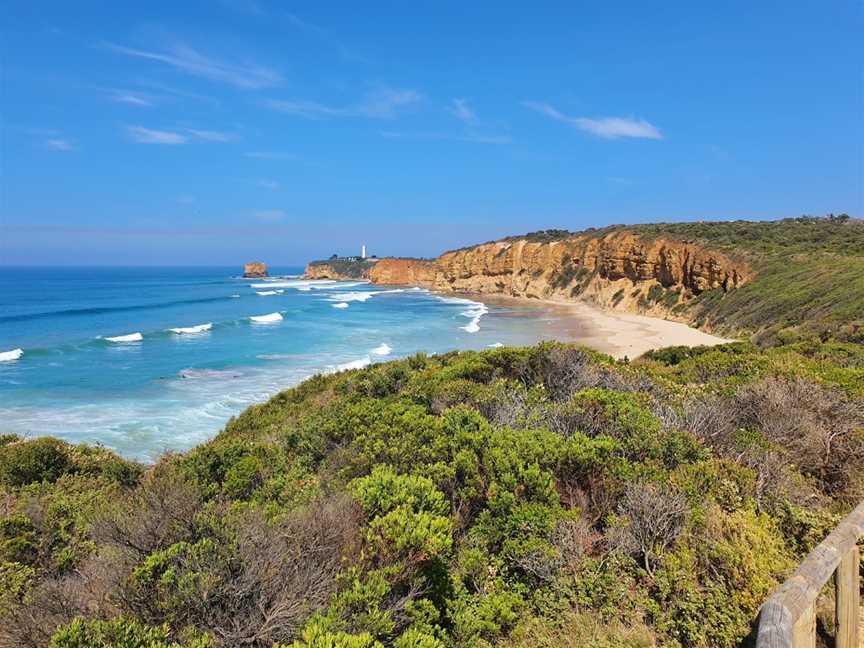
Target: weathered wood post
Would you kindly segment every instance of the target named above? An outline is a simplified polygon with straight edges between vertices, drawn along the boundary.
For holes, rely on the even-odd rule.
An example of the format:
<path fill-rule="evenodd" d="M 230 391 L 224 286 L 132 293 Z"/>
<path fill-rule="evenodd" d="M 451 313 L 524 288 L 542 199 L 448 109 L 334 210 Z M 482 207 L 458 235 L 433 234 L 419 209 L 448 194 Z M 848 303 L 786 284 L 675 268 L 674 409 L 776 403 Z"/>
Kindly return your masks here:
<path fill-rule="evenodd" d="M 760 611 L 756 648 L 814 648 L 816 640 L 816 604 L 820 591 L 833 575 L 835 584 L 836 602 L 835 617 L 836 621 L 835 648 L 859 648 L 859 618 L 860 610 L 859 553 L 857 542 L 864 534 L 864 502 L 862 502 L 810 553 L 790 578 L 779 587 L 765 603 Z"/>
<path fill-rule="evenodd" d="M 835 598 L 836 602 L 835 625 L 836 629 L 835 648 L 859 648 L 859 618 L 860 604 L 859 569 L 860 555 L 856 545 L 841 558 L 841 560 L 835 575 Z"/>

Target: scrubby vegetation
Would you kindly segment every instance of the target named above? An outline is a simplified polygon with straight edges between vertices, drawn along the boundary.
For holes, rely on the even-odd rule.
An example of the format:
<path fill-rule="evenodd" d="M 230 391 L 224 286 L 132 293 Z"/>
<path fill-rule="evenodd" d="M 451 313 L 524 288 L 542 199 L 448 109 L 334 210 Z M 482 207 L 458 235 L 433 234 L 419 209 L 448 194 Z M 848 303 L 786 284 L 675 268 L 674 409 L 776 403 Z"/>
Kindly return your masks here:
<path fill-rule="evenodd" d="M 339 276 L 360 279 L 367 279 L 369 271 L 372 266 L 372 262 L 364 260 L 342 259 L 329 259 L 327 260 L 318 260 L 310 262 L 308 266 L 327 266 L 333 269 Z"/>
<path fill-rule="evenodd" d="M 844 215 L 823 218 L 805 217 L 759 222 L 744 221 L 655 224 L 628 226 L 635 232 L 647 238 L 665 237 L 695 241 L 745 259 L 757 274 L 751 282 L 726 294 L 716 290 L 704 293 L 694 302 L 693 318 L 697 324 L 708 321 L 717 329 L 738 334 L 756 334 L 755 340 L 762 344 L 776 344 L 815 335 L 825 339 L 864 342 L 864 222 Z"/>
<path fill-rule="evenodd" d="M 788 571 L 864 493 L 864 346 L 810 341 L 761 350 L 745 342 L 712 348 L 658 350 L 631 364 L 562 344 L 414 357 L 307 381 L 234 418 L 214 440 L 187 453 L 167 456 L 146 470 L 100 449 L 64 444 L 51 439 L 0 438 L 0 646 L 24 647 L 212 648 L 241 646 L 294 648 L 627 647 L 737 646 L 747 638 L 759 605 Z"/>

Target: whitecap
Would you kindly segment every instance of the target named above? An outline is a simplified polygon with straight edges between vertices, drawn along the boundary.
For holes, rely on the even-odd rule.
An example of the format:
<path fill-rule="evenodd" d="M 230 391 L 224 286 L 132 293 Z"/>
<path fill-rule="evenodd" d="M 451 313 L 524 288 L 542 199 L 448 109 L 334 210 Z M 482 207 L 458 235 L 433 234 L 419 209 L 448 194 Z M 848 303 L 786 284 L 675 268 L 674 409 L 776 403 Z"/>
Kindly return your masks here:
<path fill-rule="evenodd" d="M 0 362 L 11 362 L 16 361 L 23 356 L 23 350 L 19 348 L 10 351 L 0 352 Z"/>
<path fill-rule="evenodd" d="M 469 333 L 475 333 L 480 330 L 479 323 L 479 317 L 477 317 L 465 326 L 459 328 Z"/>
<path fill-rule="evenodd" d="M 270 291 L 256 291 L 256 294 L 260 296 L 267 296 L 276 295 L 278 291 L 272 290 Z"/>
<path fill-rule="evenodd" d="M 335 308 L 340 309 L 344 309 L 349 307 L 349 304 L 345 302 L 340 302 L 338 303 L 332 304 L 332 307 Z"/>
<path fill-rule="evenodd" d="M 471 322 L 465 326 L 459 328 L 469 333 L 477 333 L 480 329 L 479 323 L 482 317 L 488 313 L 488 309 L 483 303 L 475 302 L 473 307 L 463 312 L 460 315 L 471 318 Z"/>
<path fill-rule="evenodd" d="M 143 337 L 140 332 L 136 332 L 130 334 L 118 336 L 110 337 L 105 337 L 104 340 L 114 343 L 122 343 L 137 342 L 142 341 Z"/>
<path fill-rule="evenodd" d="M 383 356 L 389 355 L 393 349 L 387 344 L 383 342 L 381 345 L 371 350 L 372 354 Z"/>
<path fill-rule="evenodd" d="M 356 360 L 337 365 L 334 369 L 336 372 L 363 368 L 367 366 L 371 363 L 371 358 L 367 356 L 366 357 Z"/>
<path fill-rule="evenodd" d="M 238 294 L 233 294 L 232 293 L 231 298 L 238 298 L 241 296 Z"/>
<path fill-rule="evenodd" d="M 384 291 L 368 291 L 366 292 L 349 292 L 336 294 L 327 298 L 331 301 L 344 302 L 350 302 L 354 301 L 363 302 Z"/>
<path fill-rule="evenodd" d="M 277 322 L 283 320 L 282 314 L 278 312 L 257 316 L 250 316 L 249 318 L 252 322 L 261 323 L 272 323 Z"/>
<path fill-rule="evenodd" d="M 172 328 L 168 331 L 178 334 L 197 334 L 205 332 L 210 331 L 212 327 L 212 323 L 208 323 L 189 327 L 182 327 Z"/>
<path fill-rule="evenodd" d="M 467 305 L 478 306 L 483 304 L 466 298 L 456 297 L 450 297 L 438 295 L 435 295 L 436 299 L 445 303 L 452 304 Z"/>

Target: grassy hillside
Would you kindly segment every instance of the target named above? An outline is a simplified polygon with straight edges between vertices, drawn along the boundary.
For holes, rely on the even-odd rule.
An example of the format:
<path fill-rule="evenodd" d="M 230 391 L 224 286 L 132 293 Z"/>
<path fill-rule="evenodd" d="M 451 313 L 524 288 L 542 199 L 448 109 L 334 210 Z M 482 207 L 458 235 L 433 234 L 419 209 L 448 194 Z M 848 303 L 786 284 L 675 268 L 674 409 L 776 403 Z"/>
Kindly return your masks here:
<path fill-rule="evenodd" d="M 146 470 L 99 449 L 5 436 L 0 446 L 0 646 L 145 648 L 234 646 L 312 648 L 396 648 L 736 646 L 748 635 L 759 603 L 864 491 L 864 346 L 810 341 L 761 350 L 743 343 L 711 348 L 661 350 L 631 364 L 588 351 L 560 344 L 410 358 L 311 380 L 239 415 L 214 440 L 185 454 L 171 455 Z"/>
<path fill-rule="evenodd" d="M 693 316 L 697 324 L 707 319 L 719 330 L 737 333 L 755 333 L 759 342 L 772 343 L 814 336 L 843 340 L 864 341 L 864 221 L 839 217 L 786 219 L 779 221 L 753 222 L 749 221 L 639 225 L 628 227 L 648 238 L 664 236 L 700 242 L 746 260 L 757 274 L 752 282 L 726 295 L 716 291 L 705 293 L 697 300 Z"/>

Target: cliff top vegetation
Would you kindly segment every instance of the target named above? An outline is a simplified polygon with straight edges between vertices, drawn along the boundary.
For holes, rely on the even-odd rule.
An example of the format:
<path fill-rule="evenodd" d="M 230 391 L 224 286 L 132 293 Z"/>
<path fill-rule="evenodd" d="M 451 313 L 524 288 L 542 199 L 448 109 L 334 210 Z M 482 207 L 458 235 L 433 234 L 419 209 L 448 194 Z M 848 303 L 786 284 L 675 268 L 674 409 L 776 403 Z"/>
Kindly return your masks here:
<path fill-rule="evenodd" d="M 629 363 L 564 344 L 414 357 L 309 380 L 243 412 L 209 443 L 143 468 L 101 449 L 7 435 L 0 444 L 0 645 L 23 647 L 196 648 L 231 646 L 311 648 L 428 648 L 546 646 L 630 647 L 737 646 L 748 637 L 759 603 L 864 491 L 864 346 L 808 341 L 761 350 L 745 342 L 710 348 L 670 348 Z"/>

